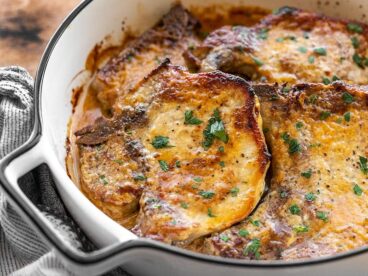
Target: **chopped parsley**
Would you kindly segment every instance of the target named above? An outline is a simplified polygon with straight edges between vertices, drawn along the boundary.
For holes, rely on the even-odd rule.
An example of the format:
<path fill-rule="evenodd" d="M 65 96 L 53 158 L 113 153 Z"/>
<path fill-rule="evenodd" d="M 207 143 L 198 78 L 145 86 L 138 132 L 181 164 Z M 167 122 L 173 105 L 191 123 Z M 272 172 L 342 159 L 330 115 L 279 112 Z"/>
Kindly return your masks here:
<path fill-rule="evenodd" d="M 327 119 L 329 116 L 330 118 L 331 112 L 327 111 L 322 111 L 320 114 L 320 119 L 323 120 Z"/>
<path fill-rule="evenodd" d="M 159 149 L 171 147 L 173 147 L 173 146 L 169 144 L 169 137 L 163 136 L 155 136 L 151 143 L 154 148 Z"/>
<path fill-rule="evenodd" d="M 259 32 L 257 37 L 260 39 L 265 40 L 268 38 L 268 31 L 270 31 L 266 28 L 262 28 Z"/>
<path fill-rule="evenodd" d="M 167 172 L 169 169 L 169 167 L 166 161 L 162 160 L 160 160 L 158 161 L 161 168 L 164 172 Z"/>
<path fill-rule="evenodd" d="M 252 57 L 252 58 L 254 62 L 257 66 L 262 66 L 264 64 L 261 60 L 256 57 Z"/>
<path fill-rule="evenodd" d="M 301 173 L 301 176 L 305 178 L 310 179 L 312 174 L 312 171 L 313 170 L 309 169 L 308 170 Z"/>
<path fill-rule="evenodd" d="M 283 42 L 284 40 L 284 38 L 280 37 L 278 38 L 276 38 L 276 42 Z"/>
<path fill-rule="evenodd" d="M 133 174 L 133 179 L 136 181 L 143 181 L 147 179 L 146 176 L 141 173 L 137 173 Z"/>
<path fill-rule="evenodd" d="M 309 56 L 308 58 L 308 62 L 311 64 L 313 64 L 315 60 L 315 57 L 313 56 Z"/>
<path fill-rule="evenodd" d="M 293 154 L 296 153 L 301 152 L 301 147 L 299 143 L 296 139 L 291 139 L 289 142 L 289 148 L 288 150 L 289 154 Z"/>
<path fill-rule="evenodd" d="M 356 62 L 354 63 L 360 67 L 360 68 L 364 68 L 364 58 L 359 55 L 360 54 L 354 53 L 353 57 L 352 57 L 354 62 Z"/>
<path fill-rule="evenodd" d="M 307 48 L 303 46 L 300 46 L 298 49 L 299 52 L 303 53 L 307 53 Z"/>
<path fill-rule="evenodd" d="M 302 128 L 303 127 L 303 123 L 301 122 L 297 122 L 295 125 L 296 129 L 298 129 L 298 130 Z"/>
<path fill-rule="evenodd" d="M 361 196 L 363 192 L 362 188 L 357 184 L 355 184 L 353 188 L 354 194 L 358 196 Z"/>
<path fill-rule="evenodd" d="M 245 229 L 241 229 L 238 231 L 238 235 L 242 237 L 245 237 L 249 235 L 249 231 Z"/>
<path fill-rule="evenodd" d="M 181 167 L 181 163 L 178 159 L 175 163 L 175 167 L 180 168 Z"/>
<path fill-rule="evenodd" d="M 204 148 L 207 149 L 212 145 L 215 139 L 218 139 L 223 142 L 226 143 L 228 142 L 229 138 L 225 130 L 224 124 L 223 123 L 220 117 L 219 109 L 215 109 L 215 110 L 211 118 L 209 119 L 208 124 L 204 131 L 203 130 L 204 139 L 203 144 L 202 142 Z"/>
<path fill-rule="evenodd" d="M 360 169 L 364 174 L 368 174 L 368 159 L 366 157 L 360 156 L 359 157 L 359 165 Z"/>
<path fill-rule="evenodd" d="M 324 77 L 322 77 L 322 80 L 323 84 L 327 85 L 331 83 L 332 82 L 328 79 L 330 78 Z"/>
<path fill-rule="evenodd" d="M 316 103 L 317 99 L 318 99 L 318 95 L 317 94 L 313 94 L 308 97 L 308 102 L 312 104 Z"/>
<path fill-rule="evenodd" d="M 236 197 L 237 196 L 239 192 L 239 188 L 237 187 L 233 187 L 230 191 L 230 193 L 232 197 Z"/>
<path fill-rule="evenodd" d="M 285 191 L 280 191 L 280 197 L 282 198 L 286 198 L 288 195 L 289 194 Z"/>
<path fill-rule="evenodd" d="M 258 227 L 260 226 L 260 222 L 261 221 L 257 220 L 250 219 L 250 223 L 255 226 Z"/>
<path fill-rule="evenodd" d="M 350 112 L 346 112 L 345 114 L 344 112 L 343 118 L 344 116 L 344 120 L 347 122 L 350 122 L 351 117 L 351 113 Z"/>
<path fill-rule="evenodd" d="M 305 195 L 305 200 L 309 202 L 315 201 L 316 197 L 316 195 L 314 193 L 310 192 Z"/>
<path fill-rule="evenodd" d="M 229 237 L 223 234 L 221 236 L 220 234 L 220 239 L 225 242 L 227 242 L 231 239 Z"/>
<path fill-rule="evenodd" d="M 215 196 L 215 192 L 211 191 L 203 191 L 203 190 L 199 192 L 199 196 L 200 194 L 203 198 L 207 199 L 210 199 L 214 197 Z"/>
<path fill-rule="evenodd" d="M 183 202 L 181 202 L 180 205 L 182 208 L 187 209 L 189 208 L 187 207 L 189 207 L 187 203 Z"/>
<path fill-rule="evenodd" d="M 309 231 L 309 227 L 305 225 L 296 225 L 298 226 L 294 226 L 293 229 L 296 233 L 304 233 Z"/>
<path fill-rule="evenodd" d="M 315 51 L 313 52 L 321 56 L 326 56 L 327 54 L 327 52 L 325 48 L 323 47 L 318 47 L 320 48 L 316 48 L 312 51 Z"/>
<path fill-rule="evenodd" d="M 362 26 L 356 23 L 348 23 L 347 25 L 347 29 L 352 32 L 357 33 L 362 33 L 363 31 L 363 30 Z"/>
<path fill-rule="evenodd" d="M 289 207 L 289 210 L 291 214 L 296 215 L 300 214 L 301 210 L 298 206 L 299 205 L 293 204 Z"/>
<path fill-rule="evenodd" d="M 286 132 L 285 132 L 281 134 L 281 138 L 283 139 L 285 143 L 289 145 L 289 149 L 288 150 L 289 154 L 293 154 L 299 152 L 301 152 L 301 146 L 297 140 L 295 139 L 290 139 L 290 135 Z"/>
<path fill-rule="evenodd" d="M 204 180 L 200 177 L 194 177 L 193 180 L 198 183 L 203 181 Z"/>
<path fill-rule="evenodd" d="M 342 94 L 342 98 L 345 103 L 349 104 L 353 102 L 354 102 L 354 96 L 347 92 L 345 92 Z"/>
<path fill-rule="evenodd" d="M 358 48 L 359 48 L 360 43 L 358 38 L 356 37 L 352 37 L 351 40 L 352 44 L 355 49 Z"/>
<path fill-rule="evenodd" d="M 321 211 L 317 211 L 316 213 L 316 217 L 319 219 L 324 221 L 325 222 L 329 221 L 328 220 L 328 214 L 325 212 Z"/>
<path fill-rule="evenodd" d="M 209 217 L 217 217 L 212 213 L 212 209 L 210 208 L 208 208 L 207 213 Z"/>
<path fill-rule="evenodd" d="M 261 258 L 260 257 L 260 254 L 259 249 L 261 245 L 260 240 L 261 239 L 256 238 L 254 239 L 252 239 L 245 248 L 244 247 L 243 254 L 246 256 L 253 256 L 257 259 Z"/>
<path fill-rule="evenodd" d="M 108 180 L 107 180 L 105 175 L 100 175 L 99 178 L 103 184 L 104 185 L 105 185 L 109 184 Z"/>
<path fill-rule="evenodd" d="M 225 147 L 222 146 L 218 147 L 218 152 L 224 153 L 222 152 L 224 152 L 224 148 Z"/>
<path fill-rule="evenodd" d="M 123 165 L 124 163 L 122 160 L 118 159 L 116 160 L 114 160 L 112 161 L 120 165 Z"/>
<path fill-rule="evenodd" d="M 186 112 L 185 110 L 184 117 L 184 124 L 193 125 L 198 125 L 202 123 L 202 121 L 194 116 L 192 110 L 187 110 Z"/>
<path fill-rule="evenodd" d="M 225 167 L 225 162 L 224 161 L 220 161 L 219 164 L 221 167 Z"/>
<path fill-rule="evenodd" d="M 336 81 L 341 79 L 337 76 L 335 75 L 334 75 L 333 74 L 332 81 Z"/>

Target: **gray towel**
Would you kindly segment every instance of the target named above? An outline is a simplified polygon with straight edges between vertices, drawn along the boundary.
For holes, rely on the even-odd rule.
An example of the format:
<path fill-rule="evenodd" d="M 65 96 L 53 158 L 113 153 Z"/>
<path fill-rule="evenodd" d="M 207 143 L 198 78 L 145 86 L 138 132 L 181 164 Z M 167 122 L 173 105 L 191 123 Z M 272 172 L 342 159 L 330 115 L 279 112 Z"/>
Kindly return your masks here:
<path fill-rule="evenodd" d="M 22 219 L 7 202 L 0 191 L 0 275 L 75 275 L 61 264 L 56 257 L 55 252 L 44 243 Z M 8 153 L 23 144 L 31 134 L 33 125 L 33 81 L 29 74 L 22 68 L 13 66 L 0 69 L 0 159 Z M 87 239 L 83 232 L 71 218 L 59 197 L 47 165 L 42 165 L 23 177 L 19 181 L 20 188 L 51 222 L 64 238 L 66 243 L 84 252 L 92 252 L 96 247 Z M 121 269 L 116 269 L 108 275 L 129 275 Z"/>

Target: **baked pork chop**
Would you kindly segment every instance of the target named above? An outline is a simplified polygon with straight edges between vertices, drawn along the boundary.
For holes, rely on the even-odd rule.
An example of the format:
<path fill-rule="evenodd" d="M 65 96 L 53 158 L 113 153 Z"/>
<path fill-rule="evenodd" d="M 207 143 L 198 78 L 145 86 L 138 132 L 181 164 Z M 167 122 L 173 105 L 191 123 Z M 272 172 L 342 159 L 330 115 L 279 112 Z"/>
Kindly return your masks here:
<path fill-rule="evenodd" d="M 368 27 L 364 24 L 330 18 L 322 15 L 293 8 L 286 7 L 280 9 L 277 13 L 266 17 L 258 24 L 251 28 L 240 26 L 225 26 L 212 32 L 200 46 L 187 51 L 185 55 L 189 63 L 201 71 L 209 71 L 217 69 L 242 76 L 249 80 L 269 82 L 289 83 L 310 82 L 322 83 L 327 84 L 338 79 L 357 84 L 368 84 L 368 78 L 368 46 Z"/>
<path fill-rule="evenodd" d="M 201 236 L 224 229 L 244 219 L 254 209 L 264 191 L 264 179 L 269 163 L 269 157 L 263 135 L 258 100 L 249 85 L 240 78 L 217 71 L 209 73 L 191 74 L 180 67 L 172 65 L 166 61 L 124 97 L 124 101 L 120 101 L 119 112 L 113 120 L 106 120 L 76 133 L 81 150 L 82 181 L 89 197 L 96 197 L 103 193 L 108 195 L 109 201 L 119 207 L 122 213 L 126 213 L 121 208 L 121 196 L 131 202 L 130 207 L 135 207 L 139 198 L 139 191 L 143 190 L 140 200 L 140 208 L 137 224 L 133 229 L 137 234 L 170 243 L 187 243 Z M 133 154 L 126 146 L 133 142 L 137 154 Z M 114 192 L 118 191 L 115 203 Z M 104 203 L 104 198 L 100 197 L 100 201 Z M 127 208 L 129 217 L 131 208 Z"/>
<path fill-rule="evenodd" d="M 298 259 L 330 255 L 359 247 L 368 243 L 368 142 L 364 134 L 368 132 L 368 94 L 366 88 L 346 85 L 338 82 L 330 85 L 316 84 L 302 84 L 294 86 L 287 95 L 279 88 L 266 85 L 255 86 L 255 90 L 261 101 L 261 110 L 266 138 L 272 154 L 272 177 L 268 194 L 252 215 L 241 223 L 222 232 L 213 235 L 205 241 L 203 251 L 208 254 L 218 255 L 226 257 L 253 259 Z"/>
<path fill-rule="evenodd" d="M 182 6 L 178 4 L 171 9 L 156 25 L 128 44 L 117 57 L 113 58 L 98 71 L 93 82 L 92 87 L 97 91 L 97 97 L 102 104 L 103 108 L 108 110 L 112 108 L 117 97 L 125 93 L 132 88 L 155 68 L 166 58 L 170 58 L 171 62 L 178 65 L 184 65 L 185 63 L 181 53 L 190 45 L 196 45 L 197 39 L 194 34 L 199 25 L 198 21 L 186 10 Z"/>

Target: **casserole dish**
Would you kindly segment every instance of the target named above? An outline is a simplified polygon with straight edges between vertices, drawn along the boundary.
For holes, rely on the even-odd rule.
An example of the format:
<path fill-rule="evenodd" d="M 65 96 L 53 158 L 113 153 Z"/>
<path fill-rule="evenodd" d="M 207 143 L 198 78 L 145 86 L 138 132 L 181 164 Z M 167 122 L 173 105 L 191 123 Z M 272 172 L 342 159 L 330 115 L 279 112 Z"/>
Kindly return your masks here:
<path fill-rule="evenodd" d="M 85 197 L 68 177 L 65 167 L 65 140 L 67 129 L 67 123 L 72 111 L 70 101 L 72 88 L 79 85 L 88 78 L 88 72 L 82 73 L 87 55 L 93 47 L 107 36 L 110 44 L 118 44 L 122 38 L 122 21 L 133 30 L 141 32 L 151 26 L 176 1 L 111 0 L 107 1 L 97 0 L 88 0 L 81 3 L 70 15 L 60 27 L 51 40 L 41 61 L 35 84 L 36 116 L 34 130 L 29 141 L 3 159 L 0 166 L 2 188 L 13 204 L 57 252 L 61 259 L 69 269 L 79 274 L 87 275 L 100 274 L 120 265 L 134 275 L 174 275 L 223 275 L 228 272 L 234 275 L 262 275 L 272 269 L 274 275 L 296 274 L 303 275 L 314 273 L 321 275 L 345 275 L 349 273 L 356 275 L 368 275 L 364 260 L 368 259 L 368 247 L 333 256 L 301 261 L 252 261 L 225 259 L 198 254 L 146 239 L 139 239 L 133 234 L 106 216 Z M 69 211 L 86 233 L 100 249 L 92 253 L 86 254 L 69 247 L 51 226 L 47 220 L 25 196 L 17 185 L 18 178 L 41 163 L 46 163 L 50 167 L 59 191 Z M 315 1 L 228 1 L 202 1 L 200 5 L 224 4 L 252 6 L 258 6 L 271 9 L 286 5 L 296 6 L 305 9 L 323 12 L 329 15 L 364 20 L 364 1 L 327 2 Z M 196 1 L 182 1 L 184 6 L 199 5 Z"/>

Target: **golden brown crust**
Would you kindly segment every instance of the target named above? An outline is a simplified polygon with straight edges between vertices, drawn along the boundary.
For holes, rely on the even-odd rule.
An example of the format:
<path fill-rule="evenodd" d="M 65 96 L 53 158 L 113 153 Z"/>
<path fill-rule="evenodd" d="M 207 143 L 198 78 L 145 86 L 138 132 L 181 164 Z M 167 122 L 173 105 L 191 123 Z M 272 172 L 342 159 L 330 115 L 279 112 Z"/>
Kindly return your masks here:
<path fill-rule="evenodd" d="M 366 84 L 368 79 L 367 56 L 368 27 L 364 24 L 352 21 L 335 19 L 322 15 L 293 8 L 286 7 L 279 10 L 277 14 L 267 16 L 258 24 L 250 28 L 241 26 L 225 26 L 211 33 L 200 46 L 188 51 L 185 55 L 192 67 L 196 67 L 203 71 L 210 71 L 216 69 L 236 74 L 255 81 L 287 83 L 309 82 L 326 83 L 339 79 L 356 84 Z"/>
<path fill-rule="evenodd" d="M 118 111 L 113 119 L 105 119 L 93 125 L 76 132 L 80 146 L 82 185 L 86 194 L 95 201 L 100 200 L 99 207 L 120 209 L 120 221 L 135 214 L 137 201 L 140 197 L 140 212 L 135 230 L 138 234 L 171 243 L 182 242 L 186 243 L 213 231 L 226 228 L 246 217 L 254 208 L 263 192 L 265 175 L 269 164 L 269 156 L 262 132 L 258 101 L 249 84 L 240 78 L 217 71 L 208 73 L 191 74 L 180 67 L 171 65 L 169 61 L 165 61 L 145 78 L 132 90 L 119 100 Z M 139 125 L 126 114 L 135 114 L 137 109 L 144 110 L 144 118 Z M 155 147 L 153 141 L 158 137 L 165 137 L 169 142 L 169 147 Z M 185 118 L 190 110 L 200 122 L 194 124 L 186 123 Z M 222 139 L 202 132 L 216 133 L 213 124 L 220 128 Z M 135 141 L 141 147 L 129 149 L 129 140 Z M 142 173 L 142 181 L 133 181 L 136 172 Z M 210 143 L 205 147 L 206 134 L 211 137 Z M 120 202 L 123 197 L 126 201 L 122 209 Z M 162 161 L 166 162 L 167 168 L 162 169 Z M 108 210 L 108 215 L 115 215 Z"/>
<path fill-rule="evenodd" d="M 139 37 L 129 42 L 128 44 L 117 57 L 113 58 L 97 72 L 93 85 L 94 88 L 97 92 L 97 97 L 106 109 L 112 108 L 118 96 L 123 94 L 133 87 L 165 58 L 170 58 L 174 64 L 185 65 L 184 61 L 182 57 L 182 51 L 189 45 L 197 43 L 194 33 L 199 27 L 198 21 L 186 10 L 179 4 L 173 7 L 153 28 L 148 30 Z"/>
<path fill-rule="evenodd" d="M 367 92 L 365 87 L 351 86 L 338 82 L 327 86 L 320 84 L 302 84 L 294 86 L 288 93 L 283 92 L 281 87 L 257 84 L 254 88 L 261 101 L 261 111 L 266 131 L 266 138 L 272 154 L 272 176 L 269 190 L 266 197 L 251 216 L 240 224 L 213 236 L 205 241 L 202 249 L 205 253 L 235 258 L 290 259 L 312 258 L 334 254 L 362 246 L 368 242 L 366 201 L 368 186 L 366 173 L 359 158 L 368 156 L 368 142 L 358 133 L 366 133 L 368 127 L 366 123 L 368 116 Z M 255 251 L 250 250 L 249 246 L 259 241 Z"/>

